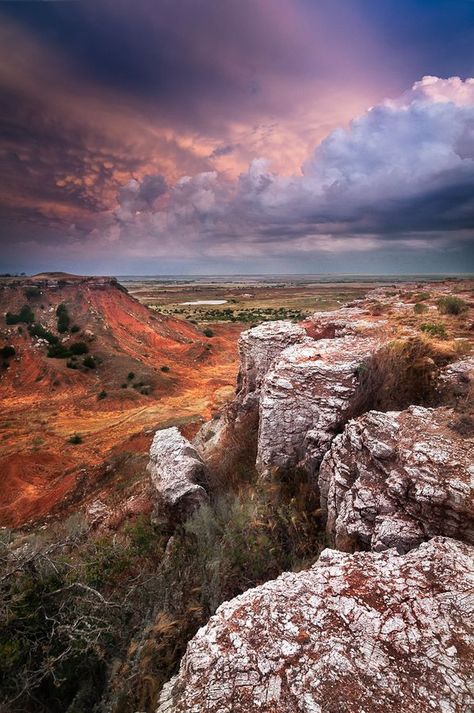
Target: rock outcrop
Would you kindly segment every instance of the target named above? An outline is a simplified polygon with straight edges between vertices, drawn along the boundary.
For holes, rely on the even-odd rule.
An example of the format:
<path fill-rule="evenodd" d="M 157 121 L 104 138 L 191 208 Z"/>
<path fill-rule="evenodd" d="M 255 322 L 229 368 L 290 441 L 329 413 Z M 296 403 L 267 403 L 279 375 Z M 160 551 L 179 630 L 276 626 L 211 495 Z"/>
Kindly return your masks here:
<path fill-rule="evenodd" d="M 432 409 L 413 406 L 404 411 L 383 413 L 372 411 L 349 423 L 342 434 L 336 437 L 320 468 L 319 481 L 322 508 L 327 512 L 327 529 L 334 536 L 336 547 L 343 550 L 366 549 L 377 551 L 395 547 L 401 552 L 406 552 L 420 543 L 437 535 L 453 537 L 474 544 L 474 439 L 460 435 L 451 426 L 453 418 L 453 410 L 442 408 Z"/>
<path fill-rule="evenodd" d="M 362 713 L 419 713 L 424 710 L 445 713 L 464 713 L 474 706 L 472 682 L 474 594 L 472 584 L 474 565 L 471 546 L 450 539 L 436 538 L 403 557 L 394 552 L 346 554 L 326 549 L 316 564 L 308 571 L 285 574 L 224 604 L 189 644 L 178 674 L 162 691 L 158 713 L 296 713 Z"/>
<path fill-rule="evenodd" d="M 456 405 L 460 400 L 464 400 L 468 398 L 474 399 L 474 356 L 470 356 L 448 365 L 441 370 L 438 381 L 438 389 L 441 401 L 450 405 Z"/>
<path fill-rule="evenodd" d="M 284 350 L 274 362 L 264 379 L 261 387 L 257 463 L 257 469 L 264 478 L 276 473 L 284 473 L 296 468 L 303 468 L 311 475 L 315 474 L 320 463 L 332 440 L 345 423 L 346 415 L 356 394 L 358 382 L 357 371 L 361 364 L 379 349 L 381 343 L 375 338 L 350 335 L 338 338 L 314 340 L 309 338 Z"/>
<path fill-rule="evenodd" d="M 276 321 L 263 324 L 242 333 L 239 342 L 240 367 L 237 386 L 237 399 L 242 403 L 252 395 L 258 397 L 262 381 L 275 358 L 285 349 L 289 346 L 302 341 L 307 334 L 303 327 L 288 321 Z"/>
<path fill-rule="evenodd" d="M 387 323 L 382 319 L 372 319 L 362 307 L 351 307 L 329 312 L 317 312 L 300 325 L 284 321 L 266 323 L 242 333 L 239 346 L 241 364 L 235 398 L 220 417 L 204 425 L 194 441 L 194 445 L 205 461 L 210 460 L 232 440 L 236 431 L 258 412 L 259 426 L 257 468 L 263 477 L 292 468 L 300 467 L 314 473 L 335 434 L 340 431 L 345 421 L 344 414 L 350 406 L 357 387 L 357 367 L 378 349 L 385 339 L 383 335 Z"/>
<path fill-rule="evenodd" d="M 148 468 L 156 494 L 157 502 L 156 512 L 165 516 L 171 520 L 178 522 L 189 516 L 195 509 L 209 500 L 204 486 L 207 479 L 207 472 L 206 467 L 195 449 L 188 440 L 184 438 L 176 427 L 156 431 L 150 450 L 150 457 Z"/>

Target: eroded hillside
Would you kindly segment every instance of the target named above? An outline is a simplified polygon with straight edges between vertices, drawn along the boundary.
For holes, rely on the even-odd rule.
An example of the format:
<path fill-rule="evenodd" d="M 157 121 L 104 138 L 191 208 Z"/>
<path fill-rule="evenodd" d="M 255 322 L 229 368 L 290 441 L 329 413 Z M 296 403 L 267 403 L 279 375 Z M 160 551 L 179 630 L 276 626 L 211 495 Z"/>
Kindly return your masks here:
<path fill-rule="evenodd" d="M 110 465 L 110 482 L 102 481 L 69 517 L 38 531 L 7 533 L 2 551 L 2 590 L 3 610 L 0 671 L 5 682 L 2 694 L 11 711 L 126 713 L 137 710 L 162 713 L 238 711 L 394 712 L 435 710 L 439 702 L 443 713 L 465 713 L 474 701 L 469 681 L 472 664 L 472 636 L 473 498 L 474 380 L 472 283 L 466 281 L 382 288 L 339 310 L 314 313 L 303 322 L 273 321 L 245 331 L 239 339 L 240 369 L 234 396 L 199 429 L 159 422 L 137 487 Z"/>
<path fill-rule="evenodd" d="M 211 340 L 192 324 L 153 313 L 134 299 L 112 278 L 81 278 L 62 274 L 2 280 L 0 286 L 0 336 L 2 347 L 6 347 L 1 374 L 0 426 L 1 430 L 0 466 L 4 475 L 0 499 L 0 522 L 4 525 L 20 525 L 31 519 L 37 519 L 84 495 L 103 476 L 107 460 L 128 453 L 145 454 L 150 443 L 146 430 L 161 423 L 196 423 L 205 418 L 225 399 L 235 379 L 237 326 L 217 329 Z"/>

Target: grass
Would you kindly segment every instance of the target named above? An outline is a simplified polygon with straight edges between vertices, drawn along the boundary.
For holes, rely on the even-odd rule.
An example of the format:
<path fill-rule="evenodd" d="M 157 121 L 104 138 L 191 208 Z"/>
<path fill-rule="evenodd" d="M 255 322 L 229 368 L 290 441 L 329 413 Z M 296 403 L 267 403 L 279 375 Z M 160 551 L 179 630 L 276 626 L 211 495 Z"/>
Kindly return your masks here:
<path fill-rule="evenodd" d="M 437 302 L 438 311 L 442 314 L 453 315 L 460 315 L 468 310 L 468 306 L 466 302 L 460 298 L 456 296 L 452 295 L 448 295 L 440 298 Z"/>
<path fill-rule="evenodd" d="M 405 340 L 395 340 L 380 350 L 371 358 L 361 363 L 357 371 L 359 382 L 357 395 L 346 418 L 352 418 L 373 409 L 382 411 L 401 410 L 412 404 L 429 405 L 435 400 L 437 368 L 450 361 L 445 350 L 439 350 L 435 344 L 419 338 L 413 338 Z"/>
<path fill-rule="evenodd" d="M 420 330 L 431 337 L 439 339 L 447 339 L 447 335 L 446 326 L 441 323 L 424 323 L 420 325 Z"/>

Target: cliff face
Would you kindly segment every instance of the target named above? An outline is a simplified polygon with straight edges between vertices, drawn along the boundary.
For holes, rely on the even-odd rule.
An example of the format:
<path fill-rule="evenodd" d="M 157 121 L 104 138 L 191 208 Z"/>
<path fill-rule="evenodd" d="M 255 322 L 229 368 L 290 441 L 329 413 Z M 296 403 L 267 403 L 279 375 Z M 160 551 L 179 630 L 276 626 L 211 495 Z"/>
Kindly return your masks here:
<path fill-rule="evenodd" d="M 268 711 L 313 713 L 440 710 L 444 713 L 461 713 L 474 705 L 474 691 L 469 688 L 473 600 L 469 580 L 474 572 L 474 477 L 472 411 L 473 359 L 469 356 L 439 371 L 430 355 L 416 353 L 407 373 L 415 385 L 421 364 L 432 383 L 436 409 L 413 404 L 398 411 L 364 411 L 361 392 L 368 384 L 380 389 L 381 381 L 361 378 L 367 368 L 398 369 L 397 362 L 380 362 L 380 355 L 397 339 L 417 336 L 406 317 L 413 308 L 394 297 L 390 305 L 396 319 L 375 318 L 366 304 L 316 315 L 299 326 L 284 322 L 263 325 L 241 335 L 241 370 L 235 399 L 218 419 L 204 426 L 193 443 L 205 462 L 216 458 L 251 412 L 259 420 L 255 462 L 260 484 L 291 479 L 303 471 L 320 502 L 324 523 L 335 550 L 325 550 L 311 569 L 297 574 L 287 573 L 222 605 L 189 644 L 177 676 L 163 688 L 158 713 Z"/>

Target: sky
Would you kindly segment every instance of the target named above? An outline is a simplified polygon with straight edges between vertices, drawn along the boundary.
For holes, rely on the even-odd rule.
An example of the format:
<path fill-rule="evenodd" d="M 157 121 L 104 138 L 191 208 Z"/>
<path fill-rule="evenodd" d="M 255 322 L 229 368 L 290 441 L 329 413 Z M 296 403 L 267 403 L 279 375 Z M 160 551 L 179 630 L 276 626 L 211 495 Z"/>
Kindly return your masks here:
<path fill-rule="evenodd" d="M 61 270 L 86 274 L 433 273 L 474 272 L 474 0 L 127 0 L 0 0 L 0 272 Z"/>

